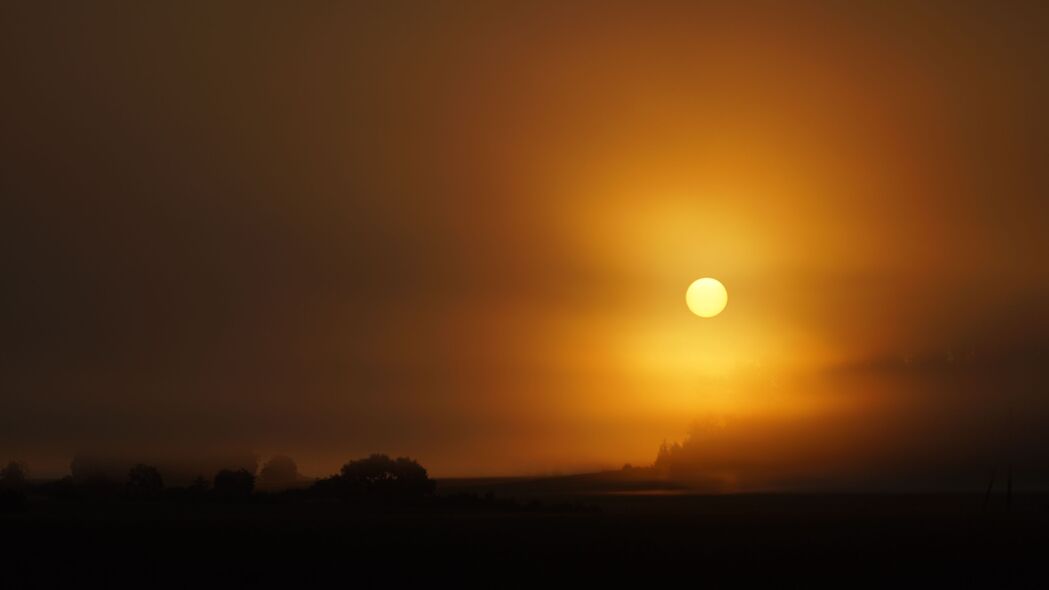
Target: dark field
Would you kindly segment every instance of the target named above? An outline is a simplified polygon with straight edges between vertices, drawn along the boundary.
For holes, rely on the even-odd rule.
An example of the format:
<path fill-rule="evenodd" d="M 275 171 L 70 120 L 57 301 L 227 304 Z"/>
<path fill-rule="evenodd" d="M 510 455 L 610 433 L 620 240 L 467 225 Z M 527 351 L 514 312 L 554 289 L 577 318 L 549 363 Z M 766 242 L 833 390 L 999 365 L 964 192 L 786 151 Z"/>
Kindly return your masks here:
<path fill-rule="evenodd" d="M 846 587 L 869 585 L 888 586 L 1045 587 L 1049 544 L 1049 495 L 994 495 L 986 504 L 983 494 L 927 495 L 691 495 L 672 489 L 584 490 L 577 477 L 533 480 L 447 480 L 440 483 L 439 494 L 496 492 L 494 501 L 407 508 L 360 508 L 337 503 L 286 503 L 261 496 L 246 504 L 191 503 L 32 502 L 20 512 L 0 516 L 5 547 L 4 579 L 19 581 L 11 587 L 49 586 L 61 579 L 80 585 L 104 583 L 189 586 L 292 585 L 338 583 L 342 586 L 398 586 L 407 580 L 492 586 L 561 585 L 577 579 L 586 584 L 633 580 L 649 585 L 722 586 L 758 581 L 799 586 L 823 581 Z M 499 501 L 516 491 L 517 503 Z"/>

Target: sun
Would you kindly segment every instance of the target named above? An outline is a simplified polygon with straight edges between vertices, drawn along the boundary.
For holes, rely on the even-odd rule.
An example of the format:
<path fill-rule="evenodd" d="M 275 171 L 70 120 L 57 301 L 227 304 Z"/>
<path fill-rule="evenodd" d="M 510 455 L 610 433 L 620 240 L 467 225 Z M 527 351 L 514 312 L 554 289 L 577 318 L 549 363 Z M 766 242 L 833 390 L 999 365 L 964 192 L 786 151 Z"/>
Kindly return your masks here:
<path fill-rule="evenodd" d="M 711 318 L 721 313 L 726 306 L 728 298 L 727 291 L 723 284 L 715 278 L 705 277 L 693 282 L 686 291 L 686 302 L 690 310 L 695 314 L 704 318 Z"/>

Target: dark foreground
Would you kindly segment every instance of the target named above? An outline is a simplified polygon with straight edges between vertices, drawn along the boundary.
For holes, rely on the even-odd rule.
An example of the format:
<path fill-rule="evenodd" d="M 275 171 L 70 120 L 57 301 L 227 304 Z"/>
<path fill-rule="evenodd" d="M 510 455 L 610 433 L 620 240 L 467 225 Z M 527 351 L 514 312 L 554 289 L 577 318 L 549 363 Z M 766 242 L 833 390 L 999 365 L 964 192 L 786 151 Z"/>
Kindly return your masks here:
<path fill-rule="evenodd" d="M 473 506 L 460 509 L 364 511 L 335 504 L 112 504 L 52 503 L 31 505 L 16 514 L 0 515 L 0 529 L 4 542 L 2 575 L 6 588 L 49 587 L 61 579 L 86 587 L 117 585 L 203 587 L 337 584 L 341 587 L 401 586 L 410 580 L 500 587 L 541 584 L 562 585 L 578 580 L 586 586 L 630 579 L 649 586 L 700 587 L 736 585 L 757 581 L 803 587 L 817 581 L 841 586 L 1044 587 L 1049 583 L 1049 495 L 1017 495 L 1008 506 L 1002 497 L 985 504 L 982 495 L 749 495 L 703 496 L 672 493 L 655 494 L 594 494 L 580 498 L 589 509 L 547 507 L 509 510 Z"/>

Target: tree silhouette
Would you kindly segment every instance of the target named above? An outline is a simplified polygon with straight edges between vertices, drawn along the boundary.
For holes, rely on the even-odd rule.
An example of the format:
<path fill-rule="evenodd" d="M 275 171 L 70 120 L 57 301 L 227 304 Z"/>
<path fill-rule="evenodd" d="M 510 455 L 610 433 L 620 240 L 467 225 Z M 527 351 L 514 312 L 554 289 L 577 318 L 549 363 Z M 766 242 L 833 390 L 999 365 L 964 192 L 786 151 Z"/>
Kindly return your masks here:
<path fill-rule="evenodd" d="M 330 493 L 345 498 L 362 497 L 392 500 L 418 499 L 433 494 L 436 484 L 428 475 L 426 469 L 410 458 L 402 457 L 394 460 L 383 454 L 374 454 L 364 459 L 350 461 L 342 467 L 339 474 L 320 482 L 314 487 L 324 493 Z"/>
<path fill-rule="evenodd" d="M 216 496 L 224 499 L 233 500 L 242 500 L 250 497 L 253 491 L 255 483 L 255 477 L 252 473 L 245 469 L 233 470 L 225 469 L 218 472 L 215 477 L 213 490 Z"/>
<path fill-rule="evenodd" d="M 292 458 L 285 455 L 276 455 L 269 460 L 262 468 L 259 475 L 259 488 L 273 489 L 290 487 L 297 483 L 300 479 L 296 463 Z"/>
<path fill-rule="evenodd" d="M 160 473 L 155 467 L 143 464 L 138 464 L 130 469 L 126 486 L 128 493 L 135 497 L 154 497 L 160 494 L 163 489 L 163 481 Z"/>
<path fill-rule="evenodd" d="M 0 470 L 0 488 L 11 489 L 19 489 L 25 486 L 28 473 L 28 469 L 24 463 L 17 461 L 10 461 L 7 465 Z"/>
<path fill-rule="evenodd" d="M 661 472 L 668 472 L 672 458 L 670 448 L 665 440 L 660 445 L 654 465 L 655 468 Z"/>

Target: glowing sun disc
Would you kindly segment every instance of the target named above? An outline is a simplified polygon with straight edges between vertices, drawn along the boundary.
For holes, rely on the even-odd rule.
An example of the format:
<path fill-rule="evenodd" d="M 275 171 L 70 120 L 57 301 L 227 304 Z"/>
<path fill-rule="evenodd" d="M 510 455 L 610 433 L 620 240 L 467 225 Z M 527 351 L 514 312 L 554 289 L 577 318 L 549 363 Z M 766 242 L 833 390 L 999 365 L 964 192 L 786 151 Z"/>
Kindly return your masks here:
<path fill-rule="evenodd" d="M 704 277 L 693 282 L 689 287 L 686 293 L 686 302 L 690 310 L 695 314 L 704 318 L 711 318 L 721 313 L 727 305 L 727 290 L 721 282 L 714 278 Z"/>

